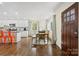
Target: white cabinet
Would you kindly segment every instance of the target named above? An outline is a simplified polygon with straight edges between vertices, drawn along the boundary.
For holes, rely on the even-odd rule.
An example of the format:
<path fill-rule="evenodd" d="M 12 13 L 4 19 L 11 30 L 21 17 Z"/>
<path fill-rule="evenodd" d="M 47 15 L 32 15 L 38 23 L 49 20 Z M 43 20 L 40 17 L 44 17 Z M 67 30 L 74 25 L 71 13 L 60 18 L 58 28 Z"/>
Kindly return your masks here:
<path fill-rule="evenodd" d="M 16 43 L 17 42 L 21 41 L 21 32 L 18 32 L 17 35 Z"/>

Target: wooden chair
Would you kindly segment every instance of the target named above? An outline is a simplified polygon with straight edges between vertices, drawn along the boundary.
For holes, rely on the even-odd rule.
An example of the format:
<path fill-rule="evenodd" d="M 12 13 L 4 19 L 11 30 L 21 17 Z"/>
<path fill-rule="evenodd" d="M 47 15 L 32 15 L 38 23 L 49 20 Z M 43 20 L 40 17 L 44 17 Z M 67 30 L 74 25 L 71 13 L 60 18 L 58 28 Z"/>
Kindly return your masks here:
<path fill-rule="evenodd" d="M 44 40 L 44 44 L 45 43 L 45 39 L 48 39 L 48 33 L 47 33 L 44 31 L 40 31 L 38 32 L 40 33 L 36 34 L 36 38 L 39 39 L 39 43 L 41 40 Z"/>

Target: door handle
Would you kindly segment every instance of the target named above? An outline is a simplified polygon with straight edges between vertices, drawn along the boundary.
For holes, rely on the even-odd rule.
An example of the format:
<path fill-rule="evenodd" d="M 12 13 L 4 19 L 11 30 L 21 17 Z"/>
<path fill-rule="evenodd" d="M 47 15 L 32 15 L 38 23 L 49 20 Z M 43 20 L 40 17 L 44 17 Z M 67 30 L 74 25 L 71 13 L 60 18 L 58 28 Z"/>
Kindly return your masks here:
<path fill-rule="evenodd" d="M 75 38 L 78 38 L 78 32 L 76 31 L 73 33 L 75 34 Z"/>
<path fill-rule="evenodd" d="M 79 32 L 75 32 L 73 33 L 77 35 L 78 33 Z"/>

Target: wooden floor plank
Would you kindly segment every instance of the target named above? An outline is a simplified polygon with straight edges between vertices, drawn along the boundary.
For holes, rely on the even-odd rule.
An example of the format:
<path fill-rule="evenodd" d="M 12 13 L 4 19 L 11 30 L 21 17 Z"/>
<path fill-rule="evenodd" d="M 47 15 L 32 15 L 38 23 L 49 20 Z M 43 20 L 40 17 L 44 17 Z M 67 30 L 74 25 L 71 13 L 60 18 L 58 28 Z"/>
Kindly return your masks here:
<path fill-rule="evenodd" d="M 32 38 L 30 37 L 27 38 L 22 38 L 22 40 L 16 44 L 13 45 L 9 44 L 3 45 L 5 44 L 0 44 L 0 56 L 54 56 L 61 55 L 61 52 L 58 46 L 56 45 L 49 44 L 45 45 L 40 45 L 42 46 L 38 45 L 34 46 L 36 45 L 32 46 Z"/>

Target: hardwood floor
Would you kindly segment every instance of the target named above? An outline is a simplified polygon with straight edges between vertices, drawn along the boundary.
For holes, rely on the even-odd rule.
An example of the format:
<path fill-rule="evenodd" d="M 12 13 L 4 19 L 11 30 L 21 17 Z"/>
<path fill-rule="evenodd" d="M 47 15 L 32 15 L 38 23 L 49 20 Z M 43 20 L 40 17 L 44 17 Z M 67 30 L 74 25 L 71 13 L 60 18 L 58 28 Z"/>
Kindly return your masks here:
<path fill-rule="evenodd" d="M 22 40 L 16 44 L 10 45 L 12 44 L 7 44 L 3 45 L 5 44 L 0 44 L 0 56 L 57 56 L 61 55 L 61 52 L 58 46 L 56 45 L 46 44 L 48 45 L 32 45 L 32 38 L 30 37 L 26 38 L 22 38 Z"/>

